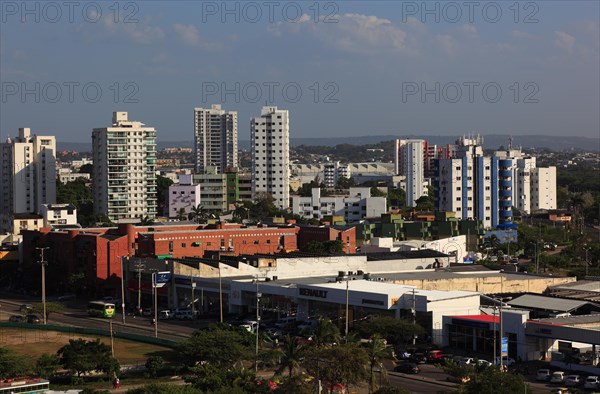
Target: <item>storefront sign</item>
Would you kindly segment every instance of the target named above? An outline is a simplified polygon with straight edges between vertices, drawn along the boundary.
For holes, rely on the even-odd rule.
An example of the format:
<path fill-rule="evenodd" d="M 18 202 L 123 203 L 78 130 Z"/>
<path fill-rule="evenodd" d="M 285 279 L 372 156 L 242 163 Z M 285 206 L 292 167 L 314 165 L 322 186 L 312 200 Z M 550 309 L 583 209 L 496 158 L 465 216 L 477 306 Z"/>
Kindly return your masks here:
<path fill-rule="evenodd" d="M 508 337 L 502 337 L 501 344 L 501 357 L 508 356 Z"/>
<path fill-rule="evenodd" d="M 299 288 L 299 295 L 301 296 L 305 296 L 321 298 L 327 298 L 328 291 L 324 290 L 320 290 L 307 288 Z"/>

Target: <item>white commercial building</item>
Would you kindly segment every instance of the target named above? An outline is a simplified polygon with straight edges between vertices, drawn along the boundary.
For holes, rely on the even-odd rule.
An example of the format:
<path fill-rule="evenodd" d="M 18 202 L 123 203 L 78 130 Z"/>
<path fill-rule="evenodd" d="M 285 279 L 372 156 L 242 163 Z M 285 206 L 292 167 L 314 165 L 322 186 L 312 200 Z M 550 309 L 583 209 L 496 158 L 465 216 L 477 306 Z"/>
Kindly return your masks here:
<path fill-rule="evenodd" d="M 387 212 L 386 199 L 383 197 L 371 197 L 371 189 L 368 187 L 364 188 L 351 188 L 348 196 L 321 196 L 321 188 L 313 188 L 311 197 L 292 196 L 292 207 L 293 213 L 306 218 L 322 219 L 324 215 L 334 215 L 343 216 L 346 222 L 355 222 L 368 217 L 380 217 L 383 213 Z"/>
<path fill-rule="evenodd" d="M 251 119 L 252 166 L 253 172 L 252 195 L 255 200 L 262 193 L 273 196 L 275 205 L 282 209 L 287 209 L 289 205 L 289 180 L 290 176 L 289 157 L 289 111 L 279 109 L 275 106 L 264 106 L 261 111 L 261 116 Z"/>
<path fill-rule="evenodd" d="M 128 112 L 113 112 L 112 126 L 104 128 L 95 128 L 92 135 L 93 149 L 93 184 L 94 208 L 96 212 L 106 214 L 110 220 L 114 222 L 124 219 L 137 219 L 147 217 L 154 219 L 157 213 L 156 180 L 156 130 L 152 127 L 147 127 L 139 121 L 128 121 Z"/>
<path fill-rule="evenodd" d="M 549 210 L 556 209 L 557 207 L 556 167 L 549 167 L 547 168 L 536 168 L 532 170 L 531 181 L 531 208 L 532 212 L 539 210 Z"/>
<path fill-rule="evenodd" d="M 168 214 L 169 218 L 177 218 L 183 213 L 186 218 L 201 202 L 201 188 L 200 184 L 194 184 L 192 174 L 182 174 L 178 176 L 179 183 L 169 186 L 168 195 Z"/>
<path fill-rule="evenodd" d="M 7 138 L 5 143 L 0 144 L 0 232 L 13 232 L 13 216 L 18 213 L 27 214 L 34 214 L 38 212 L 41 204 L 54 203 L 56 199 L 56 140 L 54 136 L 32 136 L 29 128 L 19 128 L 19 137 Z"/>
<path fill-rule="evenodd" d="M 75 206 L 71 204 L 41 204 L 40 213 L 43 219 L 44 227 L 73 226 L 77 225 L 77 211 Z"/>
<path fill-rule="evenodd" d="M 203 173 L 208 166 L 216 167 L 219 173 L 224 173 L 226 168 L 238 168 L 238 115 L 236 111 L 226 111 L 222 109 L 220 105 L 214 104 L 210 109 L 204 108 L 194 108 L 194 137 L 195 169 L 197 173 Z"/>

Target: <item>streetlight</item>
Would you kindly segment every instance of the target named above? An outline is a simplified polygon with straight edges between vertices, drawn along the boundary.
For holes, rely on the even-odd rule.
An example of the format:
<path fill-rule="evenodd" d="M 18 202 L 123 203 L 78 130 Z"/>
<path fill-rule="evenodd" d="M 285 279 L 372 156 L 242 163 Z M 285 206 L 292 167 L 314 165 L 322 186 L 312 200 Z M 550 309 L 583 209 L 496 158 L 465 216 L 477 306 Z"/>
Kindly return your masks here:
<path fill-rule="evenodd" d="M 259 291 L 259 285 L 258 274 L 255 279 L 256 285 L 256 319 L 257 323 L 255 332 L 256 336 L 255 353 L 255 374 L 258 370 L 258 361 L 259 341 L 259 332 L 260 318 L 259 307 L 260 303 L 260 299 L 262 295 Z"/>
<path fill-rule="evenodd" d="M 349 324 L 349 282 L 350 278 L 349 275 L 344 274 L 344 276 L 340 276 L 339 279 L 340 281 L 345 279 L 346 283 L 346 290 L 345 317 L 345 341 L 347 342 L 348 338 Z"/>
<path fill-rule="evenodd" d="M 157 271 L 153 269 L 152 276 L 152 284 L 154 296 L 154 322 L 155 336 L 157 339 L 158 335 L 158 331 L 157 310 L 157 292 L 156 281 Z"/>
<path fill-rule="evenodd" d="M 219 283 L 219 299 L 220 319 L 220 323 L 223 323 L 223 307 L 222 288 L 222 283 L 221 268 L 221 264 L 222 263 L 218 262 Z"/>
<path fill-rule="evenodd" d="M 137 272 L 138 282 L 138 291 L 137 310 L 141 315 L 141 274 L 144 269 L 145 269 L 145 265 L 140 263 L 135 263 L 137 264 L 133 267 L 135 268 Z"/>
<path fill-rule="evenodd" d="M 196 316 L 195 311 L 195 292 L 196 284 L 193 280 L 193 278 L 194 277 L 190 276 L 191 284 L 192 303 L 192 319 L 195 319 Z"/>
<path fill-rule="evenodd" d="M 584 244 L 584 248 L 583 249 L 585 252 L 585 272 L 586 278 L 588 275 L 588 270 L 589 266 L 588 259 L 588 253 L 591 248 L 591 247 L 586 244 Z"/>
<path fill-rule="evenodd" d="M 40 259 L 39 263 L 41 266 L 41 279 L 42 293 L 43 315 L 43 324 L 46 325 L 47 323 L 46 305 L 45 276 L 45 268 L 48 264 L 44 257 L 44 251 L 50 248 L 48 247 L 36 247 L 36 250 L 40 250 Z"/>
<path fill-rule="evenodd" d="M 121 296 L 122 316 L 122 322 L 124 326 L 126 324 L 125 317 L 125 309 L 124 288 L 124 262 L 126 257 L 125 256 L 121 256 Z"/>

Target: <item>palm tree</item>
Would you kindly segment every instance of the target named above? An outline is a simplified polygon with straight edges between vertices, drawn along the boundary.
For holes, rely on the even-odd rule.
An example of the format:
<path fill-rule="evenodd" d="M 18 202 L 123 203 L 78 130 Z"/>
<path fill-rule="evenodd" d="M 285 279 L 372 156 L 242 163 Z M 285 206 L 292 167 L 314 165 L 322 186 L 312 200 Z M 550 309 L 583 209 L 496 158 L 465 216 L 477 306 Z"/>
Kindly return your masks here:
<path fill-rule="evenodd" d="M 370 370 L 369 381 L 369 393 L 372 393 L 375 389 L 375 380 L 374 371 L 375 367 L 379 367 L 380 374 L 385 375 L 385 368 L 383 368 L 382 360 L 391 357 L 391 352 L 387 347 L 382 337 L 375 333 L 371 338 L 371 340 L 367 343 L 366 348 L 369 361 Z"/>
<path fill-rule="evenodd" d="M 186 216 L 186 213 L 184 208 L 180 208 L 177 215 L 178 220 L 181 221 L 185 220 Z"/>
<path fill-rule="evenodd" d="M 248 209 L 243 205 L 236 205 L 236 207 L 232 215 L 234 219 L 238 219 L 241 223 L 245 219 L 249 219 L 249 209 Z"/>
<path fill-rule="evenodd" d="M 195 218 L 196 222 L 199 223 L 203 221 L 205 221 L 208 216 L 208 213 L 207 213 L 205 208 L 200 204 L 196 205 L 198 206 L 192 208 L 192 217 Z"/>
<path fill-rule="evenodd" d="M 143 226 L 152 225 L 153 223 L 153 221 L 149 216 L 145 215 L 147 216 L 140 217 L 140 225 Z"/>
<path fill-rule="evenodd" d="M 340 343 L 340 335 L 339 330 L 337 327 L 330 319 L 322 317 L 317 318 L 317 323 L 313 331 L 312 342 L 316 347 L 320 347 L 334 343 Z"/>
<path fill-rule="evenodd" d="M 293 370 L 299 367 L 300 363 L 303 358 L 304 350 L 304 346 L 298 342 L 296 338 L 288 335 L 285 339 L 284 347 L 279 352 L 281 357 L 280 368 L 275 372 L 279 374 L 287 368 L 289 377 L 291 380 L 293 376 Z"/>

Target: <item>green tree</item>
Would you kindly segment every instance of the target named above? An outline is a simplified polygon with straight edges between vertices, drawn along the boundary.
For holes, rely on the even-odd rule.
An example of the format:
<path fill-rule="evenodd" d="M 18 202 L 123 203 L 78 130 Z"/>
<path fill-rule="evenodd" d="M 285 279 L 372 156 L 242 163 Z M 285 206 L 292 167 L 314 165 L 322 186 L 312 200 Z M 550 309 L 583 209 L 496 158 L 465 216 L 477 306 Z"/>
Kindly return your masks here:
<path fill-rule="evenodd" d="M 351 176 L 350 178 L 346 177 L 339 177 L 335 187 L 337 188 L 335 189 L 348 189 L 352 187 L 356 186 L 356 184 L 353 178 Z"/>
<path fill-rule="evenodd" d="M 410 394 L 411 392 L 401 387 L 395 386 L 383 386 L 373 393 L 376 394 Z"/>
<path fill-rule="evenodd" d="M 400 208 L 404 208 L 406 204 L 406 195 L 404 190 L 400 188 L 388 188 L 387 205 L 388 209 L 391 209 L 393 207 Z"/>
<path fill-rule="evenodd" d="M 409 341 L 413 339 L 413 337 L 422 335 L 426 332 L 420 325 L 411 323 L 412 321 L 404 319 L 397 319 L 393 317 L 385 316 L 379 316 L 363 323 L 358 326 L 358 332 L 361 337 L 371 337 L 374 335 L 378 335 L 386 339 L 388 343 L 401 344 Z"/>
<path fill-rule="evenodd" d="M 0 347 L 0 379 L 4 379 L 27 374 L 31 369 L 28 360 L 24 359 L 21 355 L 16 354 L 13 350 L 5 347 Z"/>
<path fill-rule="evenodd" d="M 35 372 L 41 376 L 47 379 L 53 375 L 61 366 L 57 355 L 53 355 L 44 353 L 37 360 L 35 366 Z"/>
<path fill-rule="evenodd" d="M 332 393 L 335 387 L 341 384 L 347 387 L 351 385 L 356 385 L 366 380 L 368 376 L 367 370 L 368 358 L 366 351 L 355 343 L 350 343 L 341 345 L 324 347 L 313 350 L 317 354 L 320 361 L 320 366 L 317 370 L 314 364 L 305 365 L 306 370 L 312 375 L 319 379 L 324 383 L 325 387 L 329 388 L 329 392 Z"/>
<path fill-rule="evenodd" d="M 460 393 L 469 394 L 497 394 L 528 393 L 532 393 L 530 386 L 526 384 L 522 376 L 509 373 L 501 372 L 499 368 L 491 366 L 482 368 L 482 371 L 471 374 L 469 381 L 462 385 L 459 390 Z"/>
<path fill-rule="evenodd" d="M 279 349 L 280 360 L 280 368 L 275 372 L 279 374 L 284 370 L 287 369 L 289 379 L 293 378 L 293 371 L 299 367 L 301 362 L 304 357 L 304 346 L 300 344 L 296 338 L 288 335 L 285 339 L 284 344 L 282 349 Z"/>
<path fill-rule="evenodd" d="M 157 205 L 158 213 L 161 214 L 163 213 L 167 202 L 169 185 L 170 186 L 174 183 L 171 179 L 158 175 L 156 181 L 157 201 Z"/>
<path fill-rule="evenodd" d="M 65 310 L 65 305 L 59 302 L 46 302 L 46 320 L 48 320 L 49 316 L 53 313 L 59 313 Z M 36 304 L 32 304 L 32 311 L 41 315 L 43 315 L 44 307 L 43 308 L 43 303 L 34 303 Z"/>
<path fill-rule="evenodd" d="M 376 186 L 372 186 L 370 190 L 371 197 L 387 197 L 387 193 L 386 193 L 382 191 L 377 187 Z"/>
<path fill-rule="evenodd" d="M 300 251 L 308 253 L 327 254 L 338 254 L 344 252 L 344 243 L 340 240 L 331 240 L 329 241 L 312 241 L 302 247 Z"/>
<path fill-rule="evenodd" d="M 77 210 L 77 218 L 79 224 L 86 225 L 94 224 L 94 216 L 93 197 L 91 188 L 88 184 L 89 181 L 82 179 L 77 179 L 75 180 L 64 184 L 59 181 L 56 184 L 56 199 L 57 203 L 73 204 Z"/>
<path fill-rule="evenodd" d="M 81 166 L 79 170 L 79 173 L 84 173 L 92 175 L 93 173 L 93 164 L 85 164 Z"/>
<path fill-rule="evenodd" d="M 235 363 L 247 357 L 250 353 L 254 338 L 254 335 L 238 327 L 228 327 L 224 325 L 213 325 L 207 329 L 194 331 L 190 338 L 180 343 L 177 348 L 179 356 L 186 366 L 191 367 L 199 363 L 207 363 L 222 368 L 232 368 Z"/>
<path fill-rule="evenodd" d="M 67 279 L 67 286 L 68 290 L 79 295 L 84 294 L 87 286 L 86 283 L 85 273 L 75 273 L 70 275 Z"/>
<path fill-rule="evenodd" d="M 164 383 L 151 383 L 143 386 L 127 390 L 127 394 L 202 394 L 203 392 L 189 385 L 170 384 Z"/>
<path fill-rule="evenodd" d="M 154 378 L 157 376 L 158 372 L 164 365 L 164 360 L 161 356 L 155 355 L 149 357 L 146 361 L 145 366 L 150 376 Z"/>
<path fill-rule="evenodd" d="M 386 370 L 383 365 L 383 360 L 387 359 L 391 359 L 392 356 L 391 349 L 387 347 L 385 341 L 379 334 L 374 334 L 365 347 L 369 362 L 369 392 L 372 393 L 375 388 L 375 373 L 374 375 L 375 368 L 378 368 L 383 377 L 387 376 L 385 372 Z"/>
<path fill-rule="evenodd" d="M 110 346 L 101 343 L 99 339 L 92 341 L 87 341 L 81 338 L 76 340 L 70 339 L 69 343 L 60 348 L 57 353 L 62 366 L 70 371 L 72 375 L 76 373 L 79 378 L 82 373 L 98 370 L 105 371 L 115 366 L 108 360 L 112 358 Z"/>
<path fill-rule="evenodd" d="M 208 213 L 205 207 L 200 204 L 198 204 L 198 205 L 192 208 L 191 217 L 198 223 L 200 223 L 205 222 L 208 217 Z"/>

